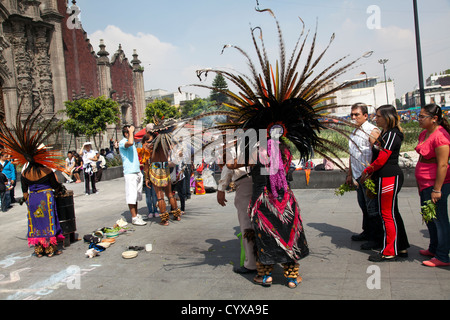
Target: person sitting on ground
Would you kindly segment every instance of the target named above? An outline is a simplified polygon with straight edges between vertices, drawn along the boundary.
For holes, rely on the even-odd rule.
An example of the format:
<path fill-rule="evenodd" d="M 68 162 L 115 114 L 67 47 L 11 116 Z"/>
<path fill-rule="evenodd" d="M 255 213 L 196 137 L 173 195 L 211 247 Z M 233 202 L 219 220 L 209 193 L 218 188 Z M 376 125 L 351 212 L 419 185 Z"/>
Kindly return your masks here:
<path fill-rule="evenodd" d="M 73 175 L 76 180 L 75 183 L 80 183 L 82 182 L 80 176 L 81 173 L 83 169 L 83 162 L 82 158 L 76 151 L 72 151 L 75 161 L 75 167 L 74 165 Z"/>
<path fill-rule="evenodd" d="M 75 159 L 73 156 L 73 155 L 72 151 L 68 151 L 67 156 L 67 157 L 65 160 L 65 167 L 63 172 L 62 170 L 62 174 L 66 179 L 68 183 L 72 183 L 73 181 L 72 176 L 73 178 L 73 172 L 75 168 Z"/>

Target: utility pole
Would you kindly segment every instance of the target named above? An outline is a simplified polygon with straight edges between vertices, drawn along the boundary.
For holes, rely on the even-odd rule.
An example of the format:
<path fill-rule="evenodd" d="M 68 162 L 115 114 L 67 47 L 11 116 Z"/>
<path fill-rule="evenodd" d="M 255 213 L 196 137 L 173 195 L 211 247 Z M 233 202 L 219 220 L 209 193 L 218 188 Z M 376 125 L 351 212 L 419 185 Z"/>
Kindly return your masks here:
<path fill-rule="evenodd" d="M 418 11 L 417 0 L 413 0 L 414 15 L 415 25 L 416 45 L 417 55 L 418 69 L 419 79 L 419 83 L 420 101 L 421 107 L 425 106 L 425 100 L 424 85 L 423 74 L 422 61 L 421 52 L 420 35 L 419 30 Z"/>
<path fill-rule="evenodd" d="M 386 103 L 389 104 L 388 93 L 387 84 L 386 73 L 386 69 L 385 64 L 390 60 L 386 59 L 382 59 L 378 60 L 379 63 L 383 65 L 384 75 L 385 85 L 386 97 L 386 101 L 387 99 Z"/>

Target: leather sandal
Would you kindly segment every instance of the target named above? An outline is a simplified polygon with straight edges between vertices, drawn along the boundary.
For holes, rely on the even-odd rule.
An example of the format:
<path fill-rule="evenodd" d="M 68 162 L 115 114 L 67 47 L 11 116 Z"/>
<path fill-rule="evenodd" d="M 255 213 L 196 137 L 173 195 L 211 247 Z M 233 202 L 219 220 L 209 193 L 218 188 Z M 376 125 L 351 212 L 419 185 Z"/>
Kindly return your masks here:
<path fill-rule="evenodd" d="M 254 283 L 258 284 L 264 287 L 270 287 L 272 283 L 272 278 L 271 274 L 267 275 L 262 276 L 258 275 L 253 279 Z M 270 281 L 268 280 L 270 277 Z"/>
<path fill-rule="evenodd" d="M 61 255 L 62 253 L 62 251 L 61 250 L 57 250 L 51 253 L 49 253 L 48 252 L 47 257 L 53 257 L 55 255 Z"/>
<path fill-rule="evenodd" d="M 294 289 L 295 288 L 299 285 L 298 284 L 302 282 L 302 278 L 303 277 L 299 276 L 296 278 L 287 278 L 287 284 L 288 288 Z"/>

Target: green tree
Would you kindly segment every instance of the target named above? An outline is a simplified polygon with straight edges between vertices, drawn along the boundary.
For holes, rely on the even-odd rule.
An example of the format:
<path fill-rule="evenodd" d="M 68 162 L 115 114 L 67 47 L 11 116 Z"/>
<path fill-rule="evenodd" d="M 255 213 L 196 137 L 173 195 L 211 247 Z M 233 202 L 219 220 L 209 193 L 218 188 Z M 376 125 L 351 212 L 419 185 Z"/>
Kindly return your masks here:
<path fill-rule="evenodd" d="M 154 102 L 147 104 L 146 108 L 145 109 L 145 114 L 144 125 L 153 122 L 153 118 L 155 115 L 160 118 L 164 117 L 165 118 L 178 118 L 182 115 L 181 114 L 175 106 L 171 106 L 167 101 L 161 100 L 155 100 Z"/>
<path fill-rule="evenodd" d="M 224 91 L 228 91 L 228 85 L 225 79 L 222 74 L 218 73 L 214 79 L 212 83 L 212 87 Z M 218 103 L 222 103 L 227 101 L 228 97 L 222 92 L 214 90 L 212 90 L 210 94 L 210 100 L 215 101 Z"/>
<path fill-rule="evenodd" d="M 117 102 L 109 98 L 103 96 L 95 98 L 82 99 L 64 102 L 66 108 L 63 112 L 70 118 L 63 122 L 63 128 L 76 137 L 84 134 L 88 139 L 93 138 L 96 148 L 98 148 L 96 139 L 97 135 L 105 132 L 108 124 L 116 124 L 119 120 L 119 106 Z"/>
<path fill-rule="evenodd" d="M 213 105 L 215 101 L 205 100 L 207 99 L 195 98 L 197 99 L 186 101 L 185 101 L 181 108 L 181 117 L 184 118 L 188 118 L 196 116 L 205 112 L 212 111 L 216 109 Z"/>

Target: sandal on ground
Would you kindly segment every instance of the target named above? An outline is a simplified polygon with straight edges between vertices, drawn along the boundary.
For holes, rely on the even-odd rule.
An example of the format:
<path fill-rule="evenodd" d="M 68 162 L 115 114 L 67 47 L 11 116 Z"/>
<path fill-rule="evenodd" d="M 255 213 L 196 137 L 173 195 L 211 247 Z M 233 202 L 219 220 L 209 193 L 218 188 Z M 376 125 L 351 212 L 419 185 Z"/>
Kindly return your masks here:
<path fill-rule="evenodd" d="M 302 282 L 302 278 L 303 277 L 299 276 L 295 279 L 296 278 L 287 278 L 287 284 L 288 288 L 294 289 L 295 288 L 299 285 L 298 284 Z"/>
<path fill-rule="evenodd" d="M 270 275 L 265 275 L 263 276 L 257 275 L 253 280 L 255 284 L 258 284 L 263 286 L 264 287 L 270 287 L 272 283 L 272 276 Z"/>
<path fill-rule="evenodd" d="M 53 257 L 55 255 L 61 255 L 62 253 L 62 251 L 61 250 L 57 250 L 51 253 L 49 253 L 48 252 L 47 257 Z"/>

